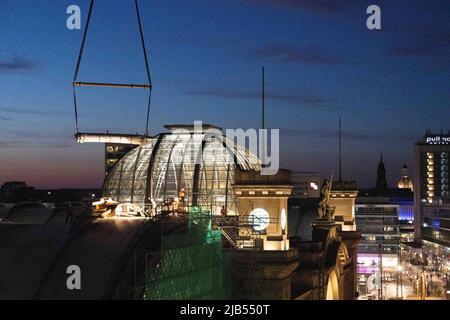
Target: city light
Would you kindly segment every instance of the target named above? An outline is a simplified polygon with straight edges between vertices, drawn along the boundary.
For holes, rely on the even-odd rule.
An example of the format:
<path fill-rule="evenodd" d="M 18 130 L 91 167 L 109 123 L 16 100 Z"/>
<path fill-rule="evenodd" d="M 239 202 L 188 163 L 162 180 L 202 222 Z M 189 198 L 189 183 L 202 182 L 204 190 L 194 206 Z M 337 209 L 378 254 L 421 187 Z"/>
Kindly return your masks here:
<path fill-rule="evenodd" d="M 286 213 L 285 209 L 283 207 L 281 214 L 281 227 L 283 232 L 285 231 L 286 227 L 287 220 Z"/>
<path fill-rule="evenodd" d="M 337 0 L 234 1 L 232 7 L 225 1 L 181 1 L 172 7 L 164 1 L 88 1 L 79 5 L 56 5 L 44 0 L 33 6 L 7 0 L 1 25 L 7 38 L 0 51 L 0 72 L 3 80 L 0 101 L 0 271 L 0 300 L 197 300 L 181 308 L 161 306 L 167 320 L 183 315 L 205 317 L 250 316 L 265 300 L 383 300 L 450 300 L 450 134 L 448 109 L 449 38 L 448 4 L 438 0 L 388 5 L 384 1 L 372 6 Z M 350 318 L 367 316 L 353 308 L 323 308 Z M 200 304 L 218 299 L 218 308 Z M 53 82 L 71 84 L 70 92 L 60 85 Z M 71 105 L 71 113 L 56 108 Z M 357 39 L 357 47 L 344 39 Z M 222 303 L 229 299 L 246 303 Z"/>

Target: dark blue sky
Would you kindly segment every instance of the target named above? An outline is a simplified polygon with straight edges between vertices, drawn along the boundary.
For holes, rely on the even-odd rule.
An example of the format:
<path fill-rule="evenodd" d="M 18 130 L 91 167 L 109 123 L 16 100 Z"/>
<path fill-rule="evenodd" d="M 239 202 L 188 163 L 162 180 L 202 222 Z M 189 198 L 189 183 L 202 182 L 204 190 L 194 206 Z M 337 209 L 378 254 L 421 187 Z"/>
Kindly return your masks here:
<path fill-rule="evenodd" d="M 379 154 L 383 152 L 390 184 L 398 180 L 403 162 L 412 167 L 413 143 L 428 129 L 450 129 L 450 20 L 450 1 L 280 0 L 141 0 L 143 24 L 154 86 L 150 124 L 151 133 L 160 132 L 166 123 L 190 123 L 201 120 L 227 128 L 259 127 L 260 66 L 266 65 L 267 126 L 281 129 L 281 166 L 297 170 L 318 171 L 323 178 L 337 168 L 337 141 L 338 117 L 343 116 L 344 160 L 344 178 L 358 180 L 360 186 L 373 186 Z M 67 30 L 66 25 L 66 8 L 73 3 L 81 6 L 84 26 L 89 1 L 23 1 L 1 0 L 0 8 L 0 183 L 12 179 L 24 180 L 37 187 L 100 187 L 103 179 L 103 147 L 99 145 L 77 145 L 72 138 L 75 130 L 71 92 L 71 83 L 83 30 Z M 114 1 L 96 0 L 79 81 L 145 82 L 145 73 L 137 28 L 133 0 Z M 79 90 L 80 131 L 143 132 L 145 124 L 145 91 L 87 88 Z M 369 31 L 366 27 L 366 7 L 377 3 L 382 9 L 382 31 Z"/>

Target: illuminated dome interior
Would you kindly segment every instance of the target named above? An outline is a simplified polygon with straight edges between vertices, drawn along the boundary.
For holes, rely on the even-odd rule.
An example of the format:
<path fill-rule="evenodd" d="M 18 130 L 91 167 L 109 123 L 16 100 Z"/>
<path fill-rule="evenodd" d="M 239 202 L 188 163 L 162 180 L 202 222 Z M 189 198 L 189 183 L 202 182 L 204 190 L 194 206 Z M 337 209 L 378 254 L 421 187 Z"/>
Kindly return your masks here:
<path fill-rule="evenodd" d="M 222 135 L 214 135 L 189 131 L 172 130 L 171 132 L 159 134 L 144 144 L 135 148 L 118 161 L 105 179 L 103 193 L 105 197 L 109 197 L 121 203 L 131 203 L 154 214 L 162 209 L 162 205 L 168 201 L 179 201 L 180 191 L 185 192 L 184 206 L 196 205 L 203 207 L 215 214 L 219 214 L 224 205 L 227 209 L 228 214 L 236 213 L 235 199 L 232 190 L 236 170 L 251 171 L 260 171 L 261 163 L 259 159 L 245 148 L 236 144 L 230 139 Z"/>

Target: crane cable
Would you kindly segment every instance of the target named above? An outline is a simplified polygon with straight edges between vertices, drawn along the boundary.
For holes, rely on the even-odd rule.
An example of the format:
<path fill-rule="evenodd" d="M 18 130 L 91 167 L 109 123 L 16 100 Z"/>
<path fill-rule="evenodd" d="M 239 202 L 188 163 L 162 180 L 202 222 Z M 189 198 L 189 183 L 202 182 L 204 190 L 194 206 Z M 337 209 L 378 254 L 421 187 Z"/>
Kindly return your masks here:
<path fill-rule="evenodd" d="M 151 104 L 151 93 L 152 85 L 150 71 L 145 43 L 142 26 L 138 0 L 135 0 L 135 4 L 138 23 L 141 41 L 143 52 L 146 71 L 148 82 L 150 86 L 149 91 L 148 103 L 147 112 L 146 123 L 146 127 L 145 136 L 149 134 L 148 128 L 149 122 L 149 116 Z"/>
<path fill-rule="evenodd" d="M 83 35 L 81 46 L 80 48 L 76 67 L 72 86 L 73 88 L 73 97 L 75 114 L 76 130 L 77 134 L 79 132 L 78 119 L 78 112 L 77 105 L 76 92 L 74 83 L 76 82 L 78 75 L 82 57 L 85 44 L 88 31 L 90 23 L 91 16 L 94 3 L 94 0 L 91 0 L 88 13 L 85 29 Z"/>
<path fill-rule="evenodd" d="M 77 135 L 79 133 L 78 114 L 78 110 L 76 94 L 76 90 L 75 88 L 77 84 L 78 75 L 80 67 L 85 45 L 88 32 L 90 24 L 91 18 L 92 13 L 95 0 L 91 0 L 88 13 L 84 32 L 78 56 L 75 72 L 72 85 L 73 89 L 73 97 L 75 117 L 76 131 Z M 144 56 L 144 60 L 146 69 L 146 73 L 148 81 L 148 86 L 149 92 L 147 110 L 146 125 L 146 129 L 145 133 L 147 136 L 149 132 L 148 128 L 151 102 L 151 93 L 152 85 L 151 80 L 150 71 L 144 37 L 141 20 L 139 7 L 138 0 L 135 0 L 135 4 L 137 17 L 140 36 Z"/>

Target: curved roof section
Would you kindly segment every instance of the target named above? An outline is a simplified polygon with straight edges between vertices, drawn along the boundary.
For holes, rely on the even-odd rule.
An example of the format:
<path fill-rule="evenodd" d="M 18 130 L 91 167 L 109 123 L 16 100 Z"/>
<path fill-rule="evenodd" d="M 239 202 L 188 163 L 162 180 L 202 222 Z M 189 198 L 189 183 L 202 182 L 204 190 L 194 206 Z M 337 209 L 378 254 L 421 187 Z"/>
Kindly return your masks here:
<path fill-rule="evenodd" d="M 35 224 L 43 224 L 53 215 L 53 210 L 49 208 L 43 207 L 30 207 L 26 208 L 20 209 L 14 211 L 10 209 L 8 215 L 4 217 L 4 219 L 14 223 Z"/>
<path fill-rule="evenodd" d="M 127 280 L 136 275 L 123 268 L 128 265 L 134 265 L 136 257 L 133 253 L 137 252 L 139 262 L 146 250 L 133 251 L 141 247 L 149 248 L 156 251 L 160 251 L 159 242 L 160 233 L 153 229 L 159 226 L 159 222 L 145 220 L 141 217 L 131 219 L 92 219 L 83 227 L 74 229 L 72 224 L 60 225 L 42 224 L 32 225 L 26 224 L 0 223 L 0 289 L 0 299 L 43 299 L 47 300 L 60 299 L 104 299 L 121 298 L 122 293 L 126 299 L 130 293 L 127 286 L 119 287 L 116 283 Z M 82 290 L 68 290 L 66 284 L 68 265 L 78 265 L 82 271 Z M 137 271 L 143 273 L 142 263 Z M 112 296 L 111 291 L 118 295 Z"/>
<path fill-rule="evenodd" d="M 0 260 L 0 281 L 2 290 L 0 290 L 0 299 L 32 299 L 44 276 L 55 257 L 70 237 L 69 231 L 70 225 L 61 226 L 17 224 L 0 222 L 0 255 L 3 257 Z"/>
<path fill-rule="evenodd" d="M 9 208 L 0 206 L 0 219 L 5 219 L 9 214 Z"/>

